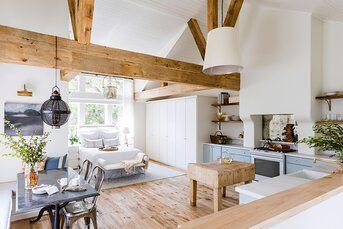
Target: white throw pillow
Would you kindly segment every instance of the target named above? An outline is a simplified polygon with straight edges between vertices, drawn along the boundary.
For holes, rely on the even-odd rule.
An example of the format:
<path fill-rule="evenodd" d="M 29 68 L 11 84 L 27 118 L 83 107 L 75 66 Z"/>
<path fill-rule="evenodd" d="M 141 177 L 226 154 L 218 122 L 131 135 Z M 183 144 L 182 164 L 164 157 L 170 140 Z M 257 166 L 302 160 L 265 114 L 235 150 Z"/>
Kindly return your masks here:
<path fill-rule="evenodd" d="M 99 148 L 103 147 L 103 143 L 102 139 L 90 140 L 92 139 L 84 139 L 83 142 L 83 147 L 88 148 Z"/>
<path fill-rule="evenodd" d="M 110 131 L 112 130 L 103 130 L 101 133 L 101 137 L 104 139 L 114 139 L 119 138 L 119 131 L 114 130 Z"/>
<path fill-rule="evenodd" d="M 116 146 L 120 145 L 119 138 L 116 138 L 112 139 L 103 139 L 104 148 L 105 147 L 109 147 Z"/>

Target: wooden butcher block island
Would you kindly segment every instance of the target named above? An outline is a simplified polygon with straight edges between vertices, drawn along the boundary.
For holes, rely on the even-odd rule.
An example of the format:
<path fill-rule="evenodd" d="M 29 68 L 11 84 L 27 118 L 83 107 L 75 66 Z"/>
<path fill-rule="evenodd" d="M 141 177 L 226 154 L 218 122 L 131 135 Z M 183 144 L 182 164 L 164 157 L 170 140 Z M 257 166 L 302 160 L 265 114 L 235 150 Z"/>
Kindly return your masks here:
<path fill-rule="evenodd" d="M 213 188 L 214 206 L 214 211 L 216 212 L 222 209 L 222 196 L 226 197 L 225 196 L 226 190 L 226 186 L 228 186 L 242 182 L 249 183 L 255 178 L 255 168 L 254 164 L 249 163 L 239 162 L 234 161 L 229 164 L 223 164 L 218 162 L 202 163 L 192 163 L 188 165 L 188 176 L 190 180 L 190 202 L 191 206 L 196 206 L 197 186 L 197 182 L 199 182 L 206 186 Z"/>

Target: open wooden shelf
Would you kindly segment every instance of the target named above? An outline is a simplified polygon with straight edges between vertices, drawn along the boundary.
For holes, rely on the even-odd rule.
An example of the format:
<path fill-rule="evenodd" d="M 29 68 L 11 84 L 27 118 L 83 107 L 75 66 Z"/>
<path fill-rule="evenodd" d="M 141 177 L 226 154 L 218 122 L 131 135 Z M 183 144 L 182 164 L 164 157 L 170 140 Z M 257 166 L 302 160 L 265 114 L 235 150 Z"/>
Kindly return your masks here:
<path fill-rule="evenodd" d="M 338 93 L 340 94 L 330 95 L 317 96 L 316 99 L 322 100 L 326 100 L 339 99 L 343 99 L 343 93 Z"/>
<path fill-rule="evenodd" d="M 322 121 L 317 121 L 316 124 L 322 124 L 329 121 L 339 125 L 343 125 L 343 121 L 338 121 L 324 120 L 320 120 Z"/>
<path fill-rule="evenodd" d="M 211 104 L 211 106 L 216 107 L 230 106 L 239 105 L 239 102 L 235 102 L 237 103 L 222 104 Z"/>
<path fill-rule="evenodd" d="M 318 97 L 314 97 L 319 100 L 323 100 L 327 102 L 329 110 L 330 111 L 331 111 L 332 105 L 332 104 L 331 100 L 338 99 L 343 99 L 343 93 L 338 93 L 336 94 L 330 95 L 316 96 Z"/>
<path fill-rule="evenodd" d="M 232 121 L 234 120 L 226 121 L 220 121 L 214 120 L 211 122 L 218 123 L 240 123 L 244 122 L 242 120 Z"/>

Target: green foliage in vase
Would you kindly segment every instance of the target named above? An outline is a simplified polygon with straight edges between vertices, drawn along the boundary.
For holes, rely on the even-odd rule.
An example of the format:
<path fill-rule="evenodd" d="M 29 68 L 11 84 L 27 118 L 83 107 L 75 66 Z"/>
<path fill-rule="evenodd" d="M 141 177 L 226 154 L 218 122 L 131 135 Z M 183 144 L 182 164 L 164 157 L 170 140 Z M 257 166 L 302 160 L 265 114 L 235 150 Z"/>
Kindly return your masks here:
<path fill-rule="evenodd" d="M 70 137 L 69 140 L 69 141 L 71 145 L 75 145 L 80 143 L 79 139 L 77 135 L 74 135 Z"/>
<path fill-rule="evenodd" d="M 301 143 L 306 143 L 309 147 L 313 148 L 315 147 L 321 149 L 319 150 L 328 151 L 335 151 L 337 156 L 340 161 L 343 161 L 343 127 L 330 121 L 326 121 L 326 122 L 320 124 L 314 125 L 313 129 L 316 134 L 316 136 L 306 138 L 298 142 Z"/>
<path fill-rule="evenodd" d="M 46 157 L 46 153 L 44 151 L 46 145 L 48 141 L 47 139 L 50 133 L 45 133 L 41 136 L 34 136 L 34 135 L 29 138 L 25 138 L 22 134 L 20 130 L 18 129 L 12 124 L 7 120 L 5 120 L 5 125 L 7 125 L 13 130 L 14 130 L 17 136 L 12 136 L 5 134 L 1 134 L 5 139 L 5 141 L 0 141 L 3 145 L 12 150 L 12 153 L 4 154 L 3 156 L 19 158 L 24 162 L 28 164 L 33 165 L 38 162 L 42 161 Z"/>

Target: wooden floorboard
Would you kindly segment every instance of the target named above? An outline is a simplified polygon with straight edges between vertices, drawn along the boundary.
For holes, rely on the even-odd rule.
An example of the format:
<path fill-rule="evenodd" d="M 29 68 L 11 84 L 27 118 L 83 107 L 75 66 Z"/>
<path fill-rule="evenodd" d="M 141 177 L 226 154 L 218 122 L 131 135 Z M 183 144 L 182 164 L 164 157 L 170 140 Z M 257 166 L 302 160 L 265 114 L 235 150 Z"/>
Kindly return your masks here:
<path fill-rule="evenodd" d="M 101 195 L 98 200 L 98 225 L 100 229 L 106 228 L 176 228 L 179 224 L 213 213 L 213 205 L 212 190 L 199 184 L 198 191 L 197 206 L 192 208 L 189 204 L 189 182 L 186 175 L 171 178 L 107 190 L 102 191 Z M 30 224 L 28 220 L 17 221 L 11 224 L 11 229 L 25 229 L 50 228 L 49 220 L 46 216 L 39 223 Z M 231 207 L 238 204 L 238 196 L 233 187 L 227 187 L 227 197 L 223 199 L 223 208 Z M 85 228 L 83 220 L 80 220 L 74 228 Z"/>

